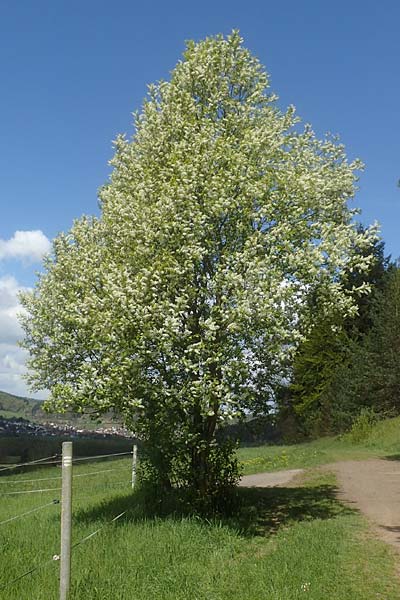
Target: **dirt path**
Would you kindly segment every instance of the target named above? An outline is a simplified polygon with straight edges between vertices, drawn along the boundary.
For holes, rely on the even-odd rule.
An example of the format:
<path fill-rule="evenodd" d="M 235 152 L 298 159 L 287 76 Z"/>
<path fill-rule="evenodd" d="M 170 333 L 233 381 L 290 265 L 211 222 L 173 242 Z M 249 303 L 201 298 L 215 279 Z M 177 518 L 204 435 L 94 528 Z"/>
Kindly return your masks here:
<path fill-rule="evenodd" d="M 335 472 L 338 482 L 338 499 L 359 510 L 369 519 L 380 538 L 396 547 L 400 552 L 400 462 L 378 459 L 371 459 L 359 461 L 346 461 L 325 465 L 321 469 Z M 260 473 L 242 477 L 239 485 L 249 487 L 269 487 L 283 485 L 289 482 L 305 470 L 302 469 L 289 470 L 269 473 Z"/>
<path fill-rule="evenodd" d="M 271 487 L 287 483 L 293 479 L 294 477 L 303 472 L 303 469 L 294 469 L 292 470 L 288 470 L 275 472 L 259 473 L 251 475 L 243 476 L 239 483 L 240 486 L 249 487 Z"/>
<path fill-rule="evenodd" d="M 336 473 L 339 486 L 338 498 L 358 509 L 370 519 L 380 537 L 400 550 L 400 466 L 399 462 L 380 459 L 371 459 L 363 461 L 353 461 L 339 462 L 331 465 L 327 465 L 327 469 Z"/>

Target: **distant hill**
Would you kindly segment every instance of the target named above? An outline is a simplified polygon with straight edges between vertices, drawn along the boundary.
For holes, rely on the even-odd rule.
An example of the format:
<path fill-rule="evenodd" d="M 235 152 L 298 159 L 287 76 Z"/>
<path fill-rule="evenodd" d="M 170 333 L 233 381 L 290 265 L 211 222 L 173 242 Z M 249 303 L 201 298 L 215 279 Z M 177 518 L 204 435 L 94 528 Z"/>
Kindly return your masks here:
<path fill-rule="evenodd" d="M 35 416 L 40 418 L 46 415 L 42 409 L 42 401 L 13 395 L 3 391 L 0 391 L 0 416 L 7 418 L 20 417 L 33 421 Z"/>
<path fill-rule="evenodd" d="M 55 413 L 48 413 L 43 410 L 43 401 L 14 395 L 0 390 L 0 416 L 7 419 L 22 418 L 35 423 L 53 422 L 63 424 L 67 423 L 69 424 L 83 426 L 90 428 L 94 427 L 98 424 L 108 424 L 112 421 L 118 424 L 118 419 L 114 419 L 112 415 L 106 415 L 100 420 L 91 420 L 90 416 L 73 413 L 67 413 L 63 414 Z"/>

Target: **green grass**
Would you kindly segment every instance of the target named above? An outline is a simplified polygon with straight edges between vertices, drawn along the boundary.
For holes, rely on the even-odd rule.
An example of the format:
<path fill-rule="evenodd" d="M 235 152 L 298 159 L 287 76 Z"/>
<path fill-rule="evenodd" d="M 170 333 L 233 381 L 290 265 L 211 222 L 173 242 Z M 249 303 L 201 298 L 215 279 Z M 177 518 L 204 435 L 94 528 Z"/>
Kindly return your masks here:
<path fill-rule="evenodd" d="M 238 449 L 238 456 L 243 468 L 244 474 L 295 468 L 306 468 L 343 460 L 367 458 L 378 454 L 377 450 L 363 445 L 354 445 L 344 439 L 336 438 L 323 438 L 312 442 L 301 444 L 273 446 L 265 446 L 242 448 Z"/>
<path fill-rule="evenodd" d="M 241 489 L 242 508 L 236 516 L 224 521 L 207 521 L 175 514 L 162 518 L 149 515 L 140 490 L 133 494 L 129 489 L 130 459 L 112 462 L 114 472 L 74 479 L 73 541 L 77 541 L 103 525 L 125 509 L 127 514 L 73 551 L 71 599 L 78 600 L 232 600 L 296 600 L 302 598 L 317 600 L 393 600 L 400 599 L 400 586 L 395 574 L 394 554 L 387 546 L 370 538 L 365 522 L 357 513 L 345 507 L 335 499 L 335 482 L 331 475 L 311 474 L 301 486 L 271 489 Z M 0 585 L 59 553 L 60 505 L 53 505 L 27 517 L 0 526 L 1 564 Z M 51 560 L 46 566 L 0 593 L 5 600 L 47 600 L 58 597 L 58 563 Z M 34 471 L 0 478 L 0 492 L 35 488 L 40 486 L 58 487 L 60 479 L 22 483 L 22 479 L 36 479 L 60 476 L 60 469 L 43 467 Z M 59 492 L 0 497 L 0 521 L 59 497 Z M 74 475 L 110 468 L 110 462 L 75 466 Z"/>
<path fill-rule="evenodd" d="M 400 417 L 380 421 L 373 427 L 369 436 L 356 445 L 349 435 L 323 438 L 309 443 L 281 446 L 266 446 L 242 448 L 238 449 L 238 456 L 243 468 L 244 474 L 295 468 L 306 468 L 343 460 L 357 460 L 376 457 L 400 458 Z"/>

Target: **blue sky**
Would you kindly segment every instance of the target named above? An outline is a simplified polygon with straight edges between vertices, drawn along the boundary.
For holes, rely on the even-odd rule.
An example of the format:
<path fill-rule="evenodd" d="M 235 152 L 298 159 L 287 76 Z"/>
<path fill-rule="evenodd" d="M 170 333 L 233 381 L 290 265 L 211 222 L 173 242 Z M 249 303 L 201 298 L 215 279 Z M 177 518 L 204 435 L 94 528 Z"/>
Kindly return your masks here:
<path fill-rule="evenodd" d="M 303 120 L 311 123 L 319 136 L 328 131 L 340 135 L 350 158 L 360 157 L 367 166 L 360 179 L 355 205 L 361 207 L 363 223 L 380 222 L 387 252 L 396 257 L 400 255 L 400 238 L 397 233 L 400 214 L 400 191 L 396 182 L 400 178 L 399 125 L 400 3 L 394 0 L 324 2 L 313 0 L 274 2 L 203 1 L 195 3 L 173 1 L 140 4 L 132 1 L 72 0 L 0 0 L 0 69 L 2 82 L 0 98 L 1 133 L 0 138 L 1 190 L 0 249 L 0 390 L 27 394 L 22 378 L 24 355 L 15 345 L 20 332 L 14 316 L 18 310 L 17 289 L 33 285 L 40 255 L 58 232 L 68 230 L 74 218 L 97 212 L 97 189 L 107 180 L 113 140 L 119 132 L 132 133 L 132 112 L 140 107 L 148 84 L 161 79 L 166 79 L 184 50 L 184 41 L 239 28 L 247 46 L 257 55 L 271 76 L 272 88 L 279 96 L 281 108 L 293 103 Z"/>

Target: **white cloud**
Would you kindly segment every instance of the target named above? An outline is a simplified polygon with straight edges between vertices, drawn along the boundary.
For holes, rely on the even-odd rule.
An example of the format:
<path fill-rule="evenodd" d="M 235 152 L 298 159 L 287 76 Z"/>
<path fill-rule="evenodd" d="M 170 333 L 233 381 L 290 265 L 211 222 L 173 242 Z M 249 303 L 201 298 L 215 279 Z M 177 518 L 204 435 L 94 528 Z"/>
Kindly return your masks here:
<path fill-rule="evenodd" d="M 51 243 L 41 230 L 34 230 L 32 231 L 16 231 L 11 239 L 5 240 L 0 239 L 0 260 L 11 259 L 17 259 L 29 263 L 40 262 L 44 255 L 51 251 Z"/>
<path fill-rule="evenodd" d="M 4 343 L 0 343 L 0 378 L 11 374 L 20 375 L 25 372 L 25 362 L 27 354 L 25 350 L 13 344 Z"/>
<path fill-rule="evenodd" d="M 14 344 L 0 343 L 0 390 L 13 394 L 28 397 L 32 397 L 33 393 L 30 393 L 22 376 L 26 371 L 25 362 L 27 355 L 26 351 Z M 43 395 L 38 394 L 39 397 L 43 397 Z"/>
<path fill-rule="evenodd" d="M 43 398 L 48 394 L 44 393 L 32 394 L 28 389 L 22 376 L 26 371 L 25 363 L 27 356 L 27 352 L 16 344 L 23 337 L 23 332 L 18 320 L 17 315 L 23 311 L 18 299 L 18 292 L 27 288 L 22 288 L 14 277 L 10 276 L 4 276 L 0 278 L 0 390 L 18 395 Z"/>
<path fill-rule="evenodd" d="M 3 343 L 16 343 L 22 336 L 22 329 L 18 321 L 17 314 L 23 311 L 18 299 L 18 294 L 23 288 L 19 286 L 15 278 L 11 276 L 0 277 L 0 345 Z"/>

